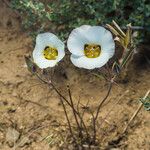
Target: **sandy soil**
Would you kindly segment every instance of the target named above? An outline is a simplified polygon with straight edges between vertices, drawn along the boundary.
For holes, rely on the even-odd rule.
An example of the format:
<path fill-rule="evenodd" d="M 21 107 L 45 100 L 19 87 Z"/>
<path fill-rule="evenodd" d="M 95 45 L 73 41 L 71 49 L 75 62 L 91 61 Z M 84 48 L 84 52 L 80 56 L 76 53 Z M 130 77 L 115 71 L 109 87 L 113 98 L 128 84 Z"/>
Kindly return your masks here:
<path fill-rule="evenodd" d="M 64 128 L 59 127 L 59 123 L 64 124 L 66 123 L 62 108 L 60 104 L 59 97 L 52 88 L 50 88 L 43 84 L 27 70 L 25 66 L 24 55 L 30 54 L 33 49 L 32 44 L 32 40 L 28 37 L 27 33 L 21 31 L 20 23 L 17 18 L 16 14 L 6 6 L 0 2 L 0 76 L 0 150 L 8 150 L 12 149 L 21 150 L 48 150 L 59 149 L 56 145 L 61 143 L 59 136 L 55 135 L 56 131 L 64 132 Z M 110 97 L 105 104 L 100 115 L 99 120 L 105 116 L 110 109 L 113 109 L 104 123 L 100 126 L 99 130 L 100 144 L 106 149 L 115 148 L 129 150 L 150 150 L 150 114 L 142 108 L 142 109 L 130 127 L 126 136 L 115 145 L 111 144 L 113 140 L 115 140 L 123 130 L 132 115 L 139 105 L 138 99 L 144 96 L 150 85 L 150 76 L 148 67 L 142 69 L 135 63 L 130 66 L 130 68 L 127 82 L 121 82 L 114 86 Z M 95 77 L 89 72 L 85 70 L 76 69 L 71 63 L 67 64 L 64 60 L 56 69 L 55 77 L 56 85 L 63 94 L 67 97 L 66 88 L 66 84 L 69 83 L 71 87 L 72 95 L 76 103 L 80 96 L 82 104 L 86 104 L 87 100 L 90 100 L 90 106 L 93 111 L 96 107 L 98 102 L 107 92 L 107 84 L 103 79 L 99 79 Z M 19 135 L 14 146 L 10 139 L 9 131 L 14 129 Z M 45 140 L 45 136 L 54 136 L 53 141 L 49 146 L 50 138 Z M 114 103 L 119 99 L 121 100 L 114 107 Z M 20 142 L 23 138 L 25 142 Z M 63 75 L 65 71 L 66 76 Z"/>

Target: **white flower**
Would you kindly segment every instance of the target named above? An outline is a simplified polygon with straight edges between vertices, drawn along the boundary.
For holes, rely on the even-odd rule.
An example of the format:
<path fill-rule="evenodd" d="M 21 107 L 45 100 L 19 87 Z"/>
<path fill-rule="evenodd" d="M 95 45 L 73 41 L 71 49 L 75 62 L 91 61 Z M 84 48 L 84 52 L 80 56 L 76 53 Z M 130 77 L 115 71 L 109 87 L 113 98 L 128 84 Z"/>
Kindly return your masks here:
<path fill-rule="evenodd" d="M 47 33 L 49 32 L 46 33 L 38 34 L 36 38 L 36 43 L 33 53 L 33 59 L 36 64 L 41 68 L 54 67 L 65 55 L 64 48 L 64 44 L 60 39 L 59 40 L 57 36 L 51 33 Z"/>
<path fill-rule="evenodd" d="M 77 28 L 73 30 L 69 36 L 67 43 L 67 46 L 70 52 L 72 53 L 71 58 L 72 63 L 76 66 L 82 68 L 88 69 L 92 69 L 101 67 L 107 63 L 110 58 L 114 55 L 115 51 L 115 45 L 111 32 L 100 26 L 94 26 L 84 25 L 82 26 Z"/>

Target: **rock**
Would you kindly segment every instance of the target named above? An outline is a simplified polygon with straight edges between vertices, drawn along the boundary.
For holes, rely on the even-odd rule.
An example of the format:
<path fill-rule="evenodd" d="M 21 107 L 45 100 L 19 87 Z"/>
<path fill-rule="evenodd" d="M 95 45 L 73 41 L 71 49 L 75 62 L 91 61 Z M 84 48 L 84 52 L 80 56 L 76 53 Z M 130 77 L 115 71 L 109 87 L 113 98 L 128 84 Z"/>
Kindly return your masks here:
<path fill-rule="evenodd" d="M 19 145 L 19 147 L 25 147 L 23 146 L 27 145 L 31 143 L 31 141 L 28 137 L 24 137 L 20 140 Z"/>
<path fill-rule="evenodd" d="M 12 147 L 14 146 L 14 142 L 15 144 L 18 139 L 19 139 L 20 135 L 20 134 L 16 129 L 9 127 L 6 134 L 6 141 L 7 141 L 9 146 Z"/>

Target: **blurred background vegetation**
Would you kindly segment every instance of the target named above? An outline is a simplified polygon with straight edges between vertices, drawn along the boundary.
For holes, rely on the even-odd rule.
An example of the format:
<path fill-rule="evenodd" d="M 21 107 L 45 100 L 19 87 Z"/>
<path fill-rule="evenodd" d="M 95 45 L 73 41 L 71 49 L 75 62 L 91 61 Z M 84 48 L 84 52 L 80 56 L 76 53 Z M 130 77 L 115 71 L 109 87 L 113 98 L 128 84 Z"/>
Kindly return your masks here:
<path fill-rule="evenodd" d="M 68 35 L 72 29 L 79 26 L 84 24 L 95 25 L 105 25 L 106 23 L 110 23 L 114 20 L 123 28 L 130 22 L 135 28 L 137 30 L 138 42 L 145 42 L 150 40 L 150 1 L 148 0 L 11 0 L 11 7 L 19 13 L 22 23 L 24 29 L 33 35 L 44 31 L 48 31 L 53 32 L 59 36 L 63 39 L 67 39 Z"/>

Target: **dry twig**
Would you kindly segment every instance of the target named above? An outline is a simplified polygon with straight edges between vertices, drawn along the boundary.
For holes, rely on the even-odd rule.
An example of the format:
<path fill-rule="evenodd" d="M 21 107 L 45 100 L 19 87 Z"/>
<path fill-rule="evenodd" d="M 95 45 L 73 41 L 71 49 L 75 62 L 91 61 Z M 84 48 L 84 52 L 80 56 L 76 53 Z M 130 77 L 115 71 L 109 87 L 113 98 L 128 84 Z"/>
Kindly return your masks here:
<path fill-rule="evenodd" d="M 143 103 L 139 103 L 141 104 L 139 106 L 130 119 L 128 123 L 124 129 L 123 132 L 123 134 L 126 133 L 127 130 L 132 121 L 134 120 L 140 111 L 143 105 Z M 150 91 L 149 89 L 143 98 L 144 99 L 146 99 L 148 96 L 150 92 Z"/>

